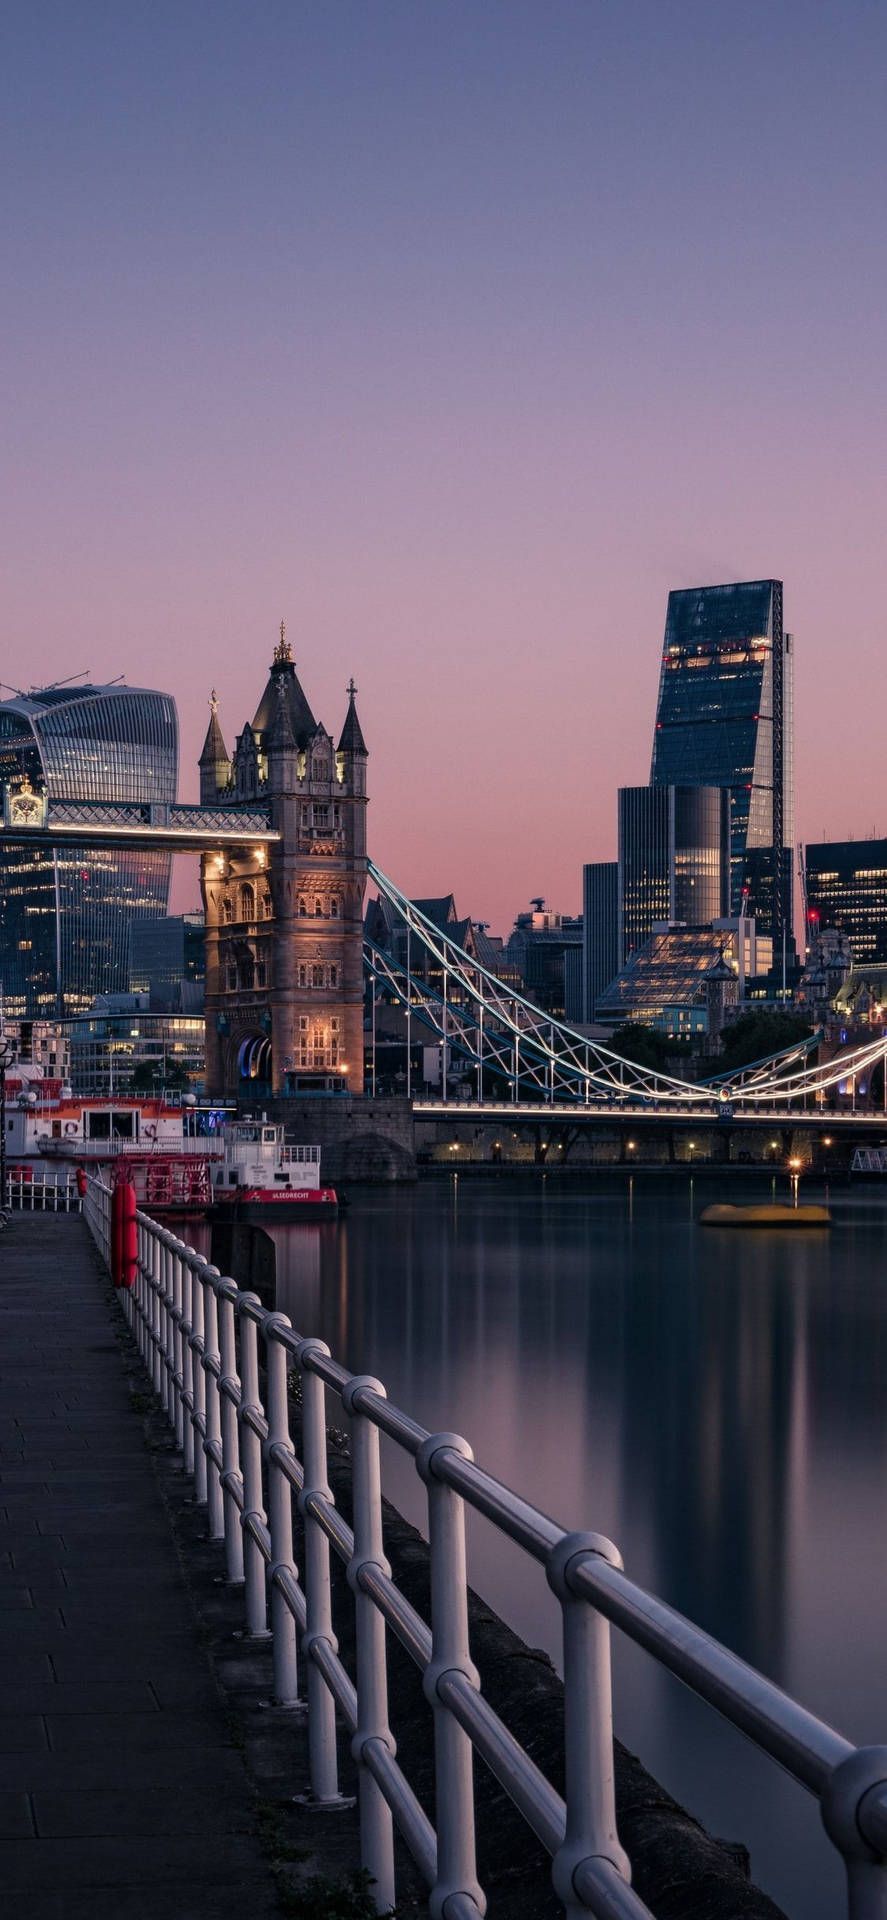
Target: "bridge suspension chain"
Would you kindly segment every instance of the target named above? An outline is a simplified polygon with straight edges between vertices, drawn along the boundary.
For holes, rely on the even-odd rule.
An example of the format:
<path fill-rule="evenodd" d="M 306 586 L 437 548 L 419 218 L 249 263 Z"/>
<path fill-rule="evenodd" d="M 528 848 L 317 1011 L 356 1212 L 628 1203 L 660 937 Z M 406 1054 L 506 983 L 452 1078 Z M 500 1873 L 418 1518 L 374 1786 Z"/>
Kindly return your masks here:
<path fill-rule="evenodd" d="M 444 1063 L 451 1052 L 477 1073 L 480 1093 L 484 1071 L 507 1084 L 511 1098 L 590 1105 L 637 1102 L 676 1113 L 710 1104 L 713 1113 L 728 1107 L 747 1113 L 776 1104 L 798 1104 L 869 1075 L 879 1063 L 887 1070 L 887 1036 L 882 1035 L 824 1062 L 816 1058 L 823 1040 L 822 1031 L 746 1067 L 693 1083 L 632 1061 L 541 1010 L 464 949 L 417 907 L 372 861 L 368 875 L 400 919 L 426 964 L 419 970 L 366 938 L 364 946 L 365 967 L 372 978 L 426 1027 L 443 1046 Z M 427 956 L 434 964 L 431 978 L 427 971 Z"/>

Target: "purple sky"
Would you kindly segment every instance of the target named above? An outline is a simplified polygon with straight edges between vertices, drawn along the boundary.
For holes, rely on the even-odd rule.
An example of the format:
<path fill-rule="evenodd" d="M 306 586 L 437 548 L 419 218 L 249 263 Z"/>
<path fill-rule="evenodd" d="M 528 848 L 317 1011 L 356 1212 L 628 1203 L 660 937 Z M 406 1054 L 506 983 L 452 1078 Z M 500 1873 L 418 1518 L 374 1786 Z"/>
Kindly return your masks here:
<path fill-rule="evenodd" d="M 196 793 L 196 760 L 214 682 L 228 739 L 256 707 L 282 614 L 315 712 L 336 730 L 352 671 L 371 756 L 371 853 L 408 891 L 456 891 L 459 906 L 504 929 L 533 892 L 575 911 L 582 860 L 614 853 L 616 784 L 646 779 L 668 587 L 774 574 L 785 578 L 787 622 L 797 635 L 797 822 L 804 837 L 887 831 L 883 775 L 885 414 L 887 9 L 877 0 L 500 0 L 243 0 L 7 1 L 0 51 L 2 309 L 0 526 L 4 614 L 3 677 L 22 685 L 80 670 L 168 687 L 179 701 L 185 797 Z M 194 898 L 193 877 L 180 876 L 179 905 Z"/>

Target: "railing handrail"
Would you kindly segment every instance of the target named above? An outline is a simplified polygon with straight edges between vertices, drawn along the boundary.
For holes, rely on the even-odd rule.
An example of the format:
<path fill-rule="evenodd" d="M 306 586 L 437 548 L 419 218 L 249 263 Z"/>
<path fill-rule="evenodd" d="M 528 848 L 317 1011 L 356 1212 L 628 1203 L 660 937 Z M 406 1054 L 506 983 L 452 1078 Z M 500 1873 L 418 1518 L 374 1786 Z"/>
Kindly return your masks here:
<path fill-rule="evenodd" d="M 611 1541 L 567 1529 L 475 1462 L 468 1443 L 455 1434 L 432 1433 L 389 1400 L 379 1380 L 347 1371 L 323 1345 L 234 1283 L 145 1212 L 137 1213 L 140 1251 L 134 1295 L 124 1295 L 144 1358 L 210 1517 L 211 1535 L 225 1538 L 230 1575 L 245 1574 L 248 1632 L 264 1631 L 270 1588 L 276 1696 L 296 1697 L 296 1624 L 304 1632 L 315 1793 L 336 1800 L 335 1743 L 328 1716 L 337 1704 L 352 1732 L 361 1778 L 374 1784 L 362 1826 L 362 1859 L 376 1881 L 380 1911 L 394 1900 L 391 1815 L 432 1887 L 432 1912 L 475 1920 L 485 1909 L 475 1871 L 470 1756 L 477 1750 L 553 1857 L 553 1882 L 568 1912 L 640 1920 L 650 1912 L 630 1889 L 628 1863 L 616 1839 L 608 1626 L 614 1625 L 685 1683 L 819 1799 L 827 1830 L 848 1864 L 848 1920 L 873 1920 L 887 1911 L 887 1749 L 858 1748 L 670 1606 L 629 1578 Z M 484 1697 L 468 1651 L 464 1503 L 543 1566 L 564 1615 L 566 1798 L 557 1794 Z M 382 1552 L 379 1434 L 412 1456 L 428 1490 L 432 1591 L 431 1628 L 396 1586 Z M 387 1722 L 384 1634 L 386 1624 L 423 1672 L 423 1688 L 434 1710 L 438 1792 L 436 1836 L 392 1754 Z M 341 1519 L 326 1481 L 325 1386 L 337 1395 L 352 1424 L 353 1530 Z M 329 1547 L 347 1564 L 357 1621 L 357 1688 L 338 1657 L 328 1616 Z M 107 1257 L 110 1250 L 110 1192 L 102 1181 L 89 1178 L 88 1223 Z M 303 1379 L 303 1462 L 295 1458 L 285 1387 L 291 1361 Z M 305 1527 L 305 1586 L 293 1564 L 291 1503 L 295 1494 Z M 264 1339 L 268 1407 L 260 1402 L 256 1336 Z"/>

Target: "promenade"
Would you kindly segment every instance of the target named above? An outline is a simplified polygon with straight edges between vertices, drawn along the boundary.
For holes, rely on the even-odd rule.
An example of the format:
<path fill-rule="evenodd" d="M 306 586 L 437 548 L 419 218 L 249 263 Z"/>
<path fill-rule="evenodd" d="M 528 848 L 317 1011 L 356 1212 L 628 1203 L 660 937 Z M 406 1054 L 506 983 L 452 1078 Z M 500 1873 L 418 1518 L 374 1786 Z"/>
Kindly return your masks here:
<path fill-rule="evenodd" d="M 145 1383 L 129 1351 L 84 1222 L 39 1214 L 20 1218 L 0 1239 L 0 1714 L 0 1868 L 7 1912 L 27 1920 L 222 1920 L 246 1913 L 258 1920 L 279 1912 L 269 1867 L 255 1836 L 254 1802 L 243 1759 L 195 1621 L 169 1518 L 137 1413 Z"/>

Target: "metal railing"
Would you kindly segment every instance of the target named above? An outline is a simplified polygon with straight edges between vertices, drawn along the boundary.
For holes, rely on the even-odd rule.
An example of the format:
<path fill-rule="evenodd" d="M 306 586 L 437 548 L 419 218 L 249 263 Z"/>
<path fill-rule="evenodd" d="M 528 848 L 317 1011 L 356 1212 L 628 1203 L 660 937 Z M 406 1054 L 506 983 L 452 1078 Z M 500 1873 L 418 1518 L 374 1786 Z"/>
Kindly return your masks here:
<path fill-rule="evenodd" d="M 138 1213 L 138 1275 L 123 1305 L 214 1540 L 223 1541 L 228 1579 L 243 1584 L 247 1634 L 271 1634 L 275 1700 L 293 1707 L 306 1696 L 312 1797 L 324 1807 L 339 1805 L 335 1710 L 348 1728 L 358 1772 L 361 1850 L 379 1912 L 395 1901 L 393 1831 L 399 1831 L 428 1886 L 433 1920 L 478 1920 L 486 1908 L 475 1865 L 473 1761 L 477 1752 L 552 1858 L 552 1880 L 569 1920 L 591 1912 L 601 1920 L 650 1920 L 649 1909 L 634 1892 L 616 1828 L 609 1627 L 613 1624 L 713 1706 L 818 1799 L 827 1832 L 847 1864 L 847 1920 L 885 1920 L 887 1904 L 887 1747 L 857 1748 L 680 1614 L 626 1577 L 618 1550 L 603 1536 L 566 1530 L 476 1464 L 467 1441 L 452 1433 L 431 1433 L 390 1402 L 378 1379 L 348 1373 L 319 1339 L 304 1336 L 145 1214 Z M 465 1503 L 543 1566 L 561 1609 L 563 1634 L 565 1795 L 561 1797 L 484 1697 L 470 1653 L 465 1540 Z M 427 1490 L 432 1620 L 427 1624 L 396 1585 L 383 1549 L 380 1434 L 412 1456 Z M 386 1628 L 420 1668 L 433 1719 L 436 1815 L 433 1825 L 397 1762 L 388 1716 Z M 353 1531 L 336 1507 L 328 1481 L 325 1387 L 338 1397 L 350 1423 Z M 355 1675 L 341 1662 L 331 1620 L 330 1548 L 344 1564 L 355 1607 Z M 107 1263 L 110 1255 L 110 1191 L 90 1178 L 84 1213 Z M 289 1372 L 301 1379 L 301 1460 L 290 1436 Z M 294 1564 L 293 1499 L 304 1527 L 304 1569 Z M 266 1405 L 260 1400 L 260 1343 L 264 1353 Z"/>
<path fill-rule="evenodd" d="M 68 1212 L 80 1210 L 80 1202 L 75 1177 L 68 1175 L 27 1180 L 16 1177 L 14 1170 L 7 1175 L 6 1206 L 11 1211 L 29 1211 Z"/>

